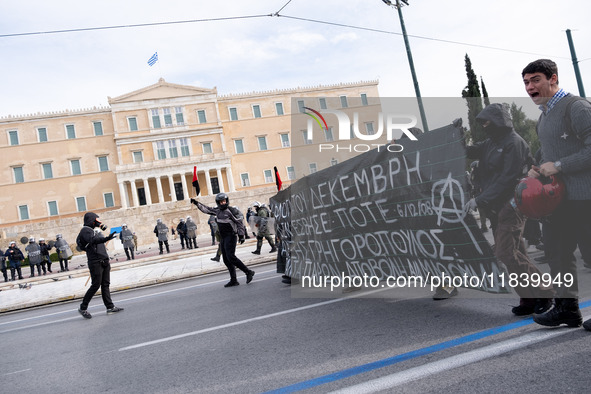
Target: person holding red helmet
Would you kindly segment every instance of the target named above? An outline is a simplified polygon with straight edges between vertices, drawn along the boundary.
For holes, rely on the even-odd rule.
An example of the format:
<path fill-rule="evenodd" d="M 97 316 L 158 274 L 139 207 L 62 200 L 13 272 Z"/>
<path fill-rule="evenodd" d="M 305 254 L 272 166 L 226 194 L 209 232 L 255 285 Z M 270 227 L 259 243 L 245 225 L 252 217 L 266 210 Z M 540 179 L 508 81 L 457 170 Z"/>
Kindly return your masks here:
<path fill-rule="evenodd" d="M 550 176 L 558 175 L 565 184 L 566 192 L 562 202 L 544 224 L 549 227 L 551 235 L 546 246 L 552 250 L 548 261 L 553 278 L 557 276 L 563 279 L 564 283 L 556 285 L 556 296 L 553 307 L 545 313 L 534 316 L 534 322 L 546 326 L 557 326 L 565 324 L 571 327 L 578 327 L 582 324 L 586 330 L 591 330 L 591 319 L 583 323 L 578 301 L 578 286 L 576 262 L 572 261 L 572 254 L 577 244 L 578 234 L 591 234 L 591 103 L 585 100 L 566 92 L 558 86 L 558 72 L 556 63 L 548 59 L 539 59 L 528 64 L 521 72 L 526 91 L 534 103 L 538 105 L 542 112 L 537 125 L 538 136 L 541 144 L 541 163 L 539 167 L 532 167 L 527 174 L 531 177 Z M 572 281 L 566 281 L 571 274 Z"/>
<path fill-rule="evenodd" d="M 504 264 L 509 272 L 530 277 L 538 274 L 540 278 L 542 273 L 529 259 L 522 236 L 525 224 L 526 217 L 516 209 L 513 199 L 515 187 L 527 171 L 533 160 L 528 144 L 514 130 L 508 104 L 493 103 L 487 106 L 475 118 L 483 126 L 488 138 L 466 147 L 468 158 L 478 159 L 481 178 L 481 193 L 467 203 L 466 209 L 483 209 L 487 211 L 492 223 L 496 223 L 493 233 L 495 242 L 495 257 Z M 520 316 L 543 312 L 550 308 L 553 295 L 552 288 L 540 286 L 517 286 L 514 288 L 520 299 L 519 305 L 512 308 L 514 314 Z"/>

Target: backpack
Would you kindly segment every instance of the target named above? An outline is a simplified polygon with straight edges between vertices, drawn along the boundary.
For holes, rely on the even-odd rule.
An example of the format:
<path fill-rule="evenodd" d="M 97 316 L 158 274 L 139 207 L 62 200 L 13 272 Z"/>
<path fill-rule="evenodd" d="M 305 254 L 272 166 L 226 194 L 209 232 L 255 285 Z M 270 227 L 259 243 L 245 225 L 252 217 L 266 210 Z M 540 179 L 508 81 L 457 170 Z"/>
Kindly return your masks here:
<path fill-rule="evenodd" d="M 79 233 L 76 239 L 76 241 L 77 249 L 80 251 L 86 251 L 86 246 L 87 246 L 82 240 L 81 233 Z"/>

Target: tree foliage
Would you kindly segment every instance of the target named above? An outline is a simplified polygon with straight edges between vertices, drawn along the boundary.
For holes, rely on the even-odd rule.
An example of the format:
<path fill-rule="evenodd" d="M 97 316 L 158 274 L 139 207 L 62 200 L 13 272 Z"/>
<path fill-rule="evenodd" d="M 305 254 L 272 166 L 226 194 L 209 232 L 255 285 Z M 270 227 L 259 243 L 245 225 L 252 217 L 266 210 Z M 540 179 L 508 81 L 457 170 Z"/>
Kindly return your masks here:
<path fill-rule="evenodd" d="M 525 113 L 523 111 L 521 106 L 519 107 L 513 102 L 510 109 L 511 114 L 515 131 L 527 142 L 530 147 L 530 149 L 533 156 L 540 147 L 540 143 L 536 131 L 536 127 L 537 121 L 527 118 Z"/>
<path fill-rule="evenodd" d="M 466 87 L 462 91 L 462 97 L 467 100 L 468 112 L 468 122 L 469 130 L 466 136 L 474 141 L 480 141 L 485 139 L 486 137 L 484 130 L 476 121 L 476 116 L 482 111 L 483 107 L 480 89 L 477 77 L 472 67 L 471 61 L 467 53 L 465 56 L 465 66 L 468 82 Z"/>

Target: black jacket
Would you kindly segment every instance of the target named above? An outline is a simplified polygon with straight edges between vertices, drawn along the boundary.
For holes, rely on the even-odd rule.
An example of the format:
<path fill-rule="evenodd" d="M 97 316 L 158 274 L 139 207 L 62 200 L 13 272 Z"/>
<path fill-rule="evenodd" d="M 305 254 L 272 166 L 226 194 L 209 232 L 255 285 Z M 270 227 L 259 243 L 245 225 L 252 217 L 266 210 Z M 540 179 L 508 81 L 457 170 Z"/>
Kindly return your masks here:
<path fill-rule="evenodd" d="M 99 232 L 95 233 L 94 229 L 96 220 L 99 216 L 92 212 L 87 212 L 84 217 L 84 226 L 81 230 L 78 236 L 85 247 L 88 263 L 109 261 L 109 256 L 105 246 L 105 243 L 113 238 L 111 235 L 105 237 Z M 111 234 L 114 236 L 115 233 Z"/>
<path fill-rule="evenodd" d="M 496 103 L 488 106 L 479 113 L 477 117 L 481 121 L 490 120 L 491 124 L 484 129 L 490 137 L 471 146 L 467 146 L 467 157 L 479 160 L 478 168 L 482 192 L 475 198 L 477 205 L 486 209 L 497 211 L 513 197 L 515 188 L 519 181 L 526 173 L 533 161 L 529 147 L 523 138 L 514 131 L 508 107 Z"/>

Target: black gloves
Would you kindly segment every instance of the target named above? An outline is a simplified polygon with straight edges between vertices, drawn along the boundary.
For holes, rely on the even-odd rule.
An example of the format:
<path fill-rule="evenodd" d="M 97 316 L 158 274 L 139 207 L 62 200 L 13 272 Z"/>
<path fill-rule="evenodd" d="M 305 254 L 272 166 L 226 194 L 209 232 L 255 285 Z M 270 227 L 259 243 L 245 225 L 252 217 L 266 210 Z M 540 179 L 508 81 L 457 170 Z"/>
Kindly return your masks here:
<path fill-rule="evenodd" d="M 197 200 L 193 198 L 191 198 L 190 201 L 192 204 L 197 205 Z"/>
<path fill-rule="evenodd" d="M 245 237 L 243 235 L 239 235 L 239 244 L 243 244 L 245 241 Z"/>
<path fill-rule="evenodd" d="M 117 233 L 115 232 L 113 232 L 109 234 L 106 238 L 109 240 L 113 239 L 116 235 Z"/>

